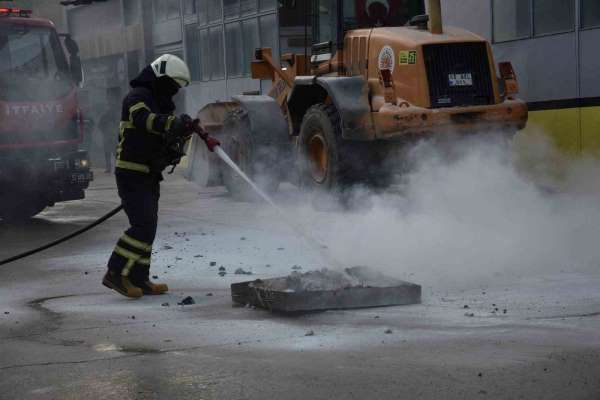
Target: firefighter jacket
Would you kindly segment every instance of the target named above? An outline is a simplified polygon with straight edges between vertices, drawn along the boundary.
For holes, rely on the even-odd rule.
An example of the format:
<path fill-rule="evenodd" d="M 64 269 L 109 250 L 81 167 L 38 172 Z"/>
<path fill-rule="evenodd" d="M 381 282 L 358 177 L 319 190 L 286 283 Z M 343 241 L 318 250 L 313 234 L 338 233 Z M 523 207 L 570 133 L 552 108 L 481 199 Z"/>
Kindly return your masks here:
<path fill-rule="evenodd" d="M 170 163 L 164 134 L 168 132 L 176 118 L 173 114 L 175 106 L 170 96 L 162 96 L 158 93 L 154 84 L 156 78 L 151 68 L 147 66 L 130 84 L 132 88 L 123 101 L 121 118 L 119 130 L 119 140 L 116 155 L 116 165 L 117 171 L 130 171 L 146 174 L 160 174 Z"/>

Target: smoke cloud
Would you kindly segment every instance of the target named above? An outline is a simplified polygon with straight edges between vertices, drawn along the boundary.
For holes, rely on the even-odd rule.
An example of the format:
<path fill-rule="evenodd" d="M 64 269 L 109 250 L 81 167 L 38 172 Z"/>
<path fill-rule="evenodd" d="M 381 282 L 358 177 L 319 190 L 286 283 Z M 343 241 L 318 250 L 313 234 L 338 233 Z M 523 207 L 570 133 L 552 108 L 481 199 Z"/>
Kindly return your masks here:
<path fill-rule="evenodd" d="M 600 261 L 600 189 L 597 184 L 600 168 L 597 162 L 587 159 L 572 163 L 568 168 L 564 157 L 541 135 L 532 135 L 518 146 L 493 134 L 468 138 L 421 142 L 407 153 L 413 168 L 396 186 L 380 194 L 358 188 L 351 193 L 351 208 L 325 212 L 308 207 L 296 211 L 296 215 L 318 227 L 316 234 L 328 245 L 333 256 L 347 266 L 362 265 L 374 267 L 392 276 L 403 278 L 428 286 L 470 286 L 527 275 L 586 269 L 597 269 Z"/>

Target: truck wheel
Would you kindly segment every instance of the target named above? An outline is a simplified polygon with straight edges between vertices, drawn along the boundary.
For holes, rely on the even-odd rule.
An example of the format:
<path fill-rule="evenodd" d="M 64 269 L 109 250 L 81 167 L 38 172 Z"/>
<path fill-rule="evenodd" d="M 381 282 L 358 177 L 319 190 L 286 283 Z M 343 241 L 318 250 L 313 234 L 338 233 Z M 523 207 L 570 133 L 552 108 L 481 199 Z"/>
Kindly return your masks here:
<path fill-rule="evenodd" d="M 250 122 L 247 113 L 241 108 L 228 113 L 223 124 L 223 132 L 225 136 L 223 147 L 225 151 L 229 156 L 250 179 L 264 192 L 268 195 L 276 192 L 282 179 L 281 171 L 277 168 L 280 158 L 280 150 L 269 143 L 268 132 L 251 132 Z M 224 165 L 222 170 L 223 182 L 230 194 L 236 199 L 244 201 L 253 201 L 259 198 L 251 187 L 234 171 L 229 166 Z"/>
<path fill-rule="evenodd" d="M 308 109 L 303 119 L 300 131 L 298 145 L 299 154 L 298 158 L 301 186 L 310 190 L 322 190 L 329 191 L 344 188 L 361 180 L 361 176 L 357 168 L 352 168 L 352 160 L 359 157 L 361 152 L 360 144 L 344 141 L 341 136 L 340 118 L 337 111 L 333 105 L 317 104 Z"/>
<path fill-rule="evenodd" d="M 33 194 L 29 194 L 22 197 L 25 198 L 29 197 L 29 201 L 23 201 L 19 202 L 15 199 L 0 205 L 0 218 L 3 222 L 16 223 L 25 222 L 45 209 L 47 205 L 45 200 L 37 198 Z"/>

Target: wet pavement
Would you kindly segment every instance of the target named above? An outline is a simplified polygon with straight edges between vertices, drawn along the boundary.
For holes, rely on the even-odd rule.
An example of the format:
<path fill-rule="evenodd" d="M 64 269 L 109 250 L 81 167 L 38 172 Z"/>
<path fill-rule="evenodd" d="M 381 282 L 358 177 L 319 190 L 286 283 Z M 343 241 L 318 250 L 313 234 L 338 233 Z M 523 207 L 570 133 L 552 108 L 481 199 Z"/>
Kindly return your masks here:
<path fill-rule="evenodd" d="M 506 277 L 485 283 L 439 288 L 424 281 L 423 305 L 329 312 L 286 317 L 260 310 L 232 306 L 228 286 L 233 282 L 284 275 L 300 268 L 304 271 L 323 267 L 319 255 L 296 238 L 271 209 L 258 203 L 242 203 L 231 200 L 220 187 L 202 189 L 176 176 L 168 178 L 162 189 L 160 226 L 151 273 L 171 287 L 169 295 L 128 300 L 100 286 L 106 260 L 127 222 L 123 215 L 64 245 L 0 269 L 0 399 L 443 399 L 600 399 L 600 272 L 554 271 L 545 275 Z M 22 227 L 0 224 L 0 259 L 24 251 L 83 226 L 118 205 L 111 177 L 99 174 L 86 200 L 57 205 Z M 279 196 L 296 198 L 296 190 L 287 187 Z M 418 277 L 418 271 L 403 271 L 401 278 Z M 196 304 L 177 305 L 189 295 Z M 235 275 L 238 268 L 253 275 Z"/>

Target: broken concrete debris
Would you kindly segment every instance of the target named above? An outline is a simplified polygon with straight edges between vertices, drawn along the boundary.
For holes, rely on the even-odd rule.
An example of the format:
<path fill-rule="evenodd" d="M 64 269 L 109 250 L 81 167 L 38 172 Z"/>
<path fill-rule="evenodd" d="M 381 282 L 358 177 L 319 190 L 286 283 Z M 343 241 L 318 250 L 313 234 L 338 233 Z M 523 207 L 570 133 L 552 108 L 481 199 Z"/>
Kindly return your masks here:
<path fill-rule="evenodd" d="M 177 304 L 183 306 L 188 305 L 192 305 L 196 303 L 194 299 L 190 296 L 187 296 L 180 302 Z"/>
<path fill-rule="evenodd" d="M 252 275 L 254 274 L 250 271 L 246 271 L 242 268 L 239 268 L 235 270 L 235 274 L 238 275 Z"/>

